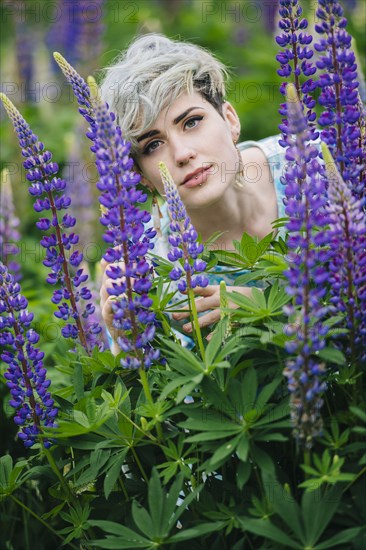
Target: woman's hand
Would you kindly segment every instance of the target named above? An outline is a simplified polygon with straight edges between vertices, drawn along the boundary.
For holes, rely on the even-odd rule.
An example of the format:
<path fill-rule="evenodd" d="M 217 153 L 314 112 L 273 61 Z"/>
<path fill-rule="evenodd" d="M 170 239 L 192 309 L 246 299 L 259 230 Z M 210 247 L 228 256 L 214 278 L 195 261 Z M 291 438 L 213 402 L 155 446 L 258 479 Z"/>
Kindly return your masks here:
<path fill-rule="evenodd" d="M 196 308 L 198 313 L 210 311 L 204 315 L 199 316 L 198 320 L 200 328 L 202 328 L 217 322 L 220 320 L 220 285 L 209 285 L 206 287 L 197 287 L 193 289 L 194 294 L 201 296 L 195 300 Z M 225 288 L 229 292 L 235 291 L 249 297 L 251 296 L 252 289 L 249 287 L 229 286 Z M 173 313 L 173 318 L 176 320 L 181 320 L 189 318 L 189 306 L 183 307 L 184 311 Z M 182 329 L 187 333 L 192 333 L 192 327 L 191 323 L 187 323 L 182 326 Z M 238 306 L 229 300 L 229 307 L 233 308 L 237 308 Z"/>
<path fill-rule="evenodd" d="M 111 350 L 114 355 L 118 354 L 120 350 L 116 342 L 120 332 L 113 326 L 114 313 L 112 308 L 112 304 L 116 297 L 109 294 L 108 289 L 113 287 L 113 283 L 121 284 L 121 279 L 112 279 L 108 276 L 107 272 L 110 267 L 120 267 L 123 271 L 125 263 L 121 262 L 111 264 L 103 259 L 101 261 L 101 266 L 103 273 L 100 291 L 100 305 L 102 318 L 112 338 L 113 342 Z"/>

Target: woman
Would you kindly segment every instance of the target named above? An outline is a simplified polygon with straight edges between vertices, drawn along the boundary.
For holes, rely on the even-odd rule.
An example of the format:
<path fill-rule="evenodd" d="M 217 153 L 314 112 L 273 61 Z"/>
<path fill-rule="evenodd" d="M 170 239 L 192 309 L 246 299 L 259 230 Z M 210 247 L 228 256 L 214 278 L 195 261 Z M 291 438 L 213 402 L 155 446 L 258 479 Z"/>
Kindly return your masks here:
<path fill-rule="evenodd" d="M 162 161 L 166 164 L 179 190 L 180 195 L 193 224 L 204 242 L 215 232 L 221 232 L 214 245 L 221 249 L 233 250 L 233 240 L 240 240 L 243 232 L 262 238 L 272 231 L 272 222 L 283 215 L 282 188 L 279 179 L 284 160 L 284 154 L 275 136 L 257 143 L 249 141 L 237 145 L 240 133 L 240 122 L 234 107 L 225 100 L 225 79 L 227 75 L 224 66 L 209 53 L 195 45 L 171 40 L 161 35 L 151 34 L 136 40 L 115 64 L 107 69 L 101 88 L 102 95 L 118 118 L 124 137 L 132 143 L 131 153 L 144 185 L 163 196 L 164 191 L 157 164 Z M 195 288 L 200 326 L 207 326 L 219 320 L 219 278 L 232 285 L 234 278 L 229 274 L 214 278 L 208 288 Z M 101 291 L 102 316 L 113 335 L 111 299 L 106 289 L 113 283 L 104 275 Z M 167 234 L 168 221 L 165 215 L 163 222 L 163 238 L 157 241 L 158 255 L 165 255 L 164 238 Z M 236 286 L 235 290 L 247 295 L 251 292 L 250 288 Z M 186 319 L 189 313 L 181 312 L 173 315 L 176 320 Z M 188 323 L 181 328 L 188 334 L 192 329 Z M 117 352 L 118 348 L 114 346 L 112 351 Z"/>

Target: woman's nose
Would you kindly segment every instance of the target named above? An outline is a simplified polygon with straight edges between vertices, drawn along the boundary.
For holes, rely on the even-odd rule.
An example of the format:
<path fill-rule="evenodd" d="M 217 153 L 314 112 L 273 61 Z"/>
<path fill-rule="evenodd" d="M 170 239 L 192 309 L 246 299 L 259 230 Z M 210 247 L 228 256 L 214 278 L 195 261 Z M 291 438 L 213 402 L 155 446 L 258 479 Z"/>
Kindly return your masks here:
<path fill-rule="evenodd" d="M 190 145 L 190 143 L 188 143 L 183 140 L 174 140 L 171 144 L 173 151 L 173 155 L 174 161 L 177 166 L 182 166 L 188 163 L 190 160 L 195 158 L 196 154 L 194 150 Z"/>

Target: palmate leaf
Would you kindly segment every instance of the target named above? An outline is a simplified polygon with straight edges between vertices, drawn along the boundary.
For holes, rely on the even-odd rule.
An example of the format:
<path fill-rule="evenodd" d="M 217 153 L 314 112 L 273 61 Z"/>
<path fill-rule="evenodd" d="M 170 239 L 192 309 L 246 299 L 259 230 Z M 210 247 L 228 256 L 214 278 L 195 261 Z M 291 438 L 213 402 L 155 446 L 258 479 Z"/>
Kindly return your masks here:
<path fill-rule="evenodd" d="M 170 357 L 169 365 L 175 370 L 179 372 L 184 375 L 191 375 L 200 373 L 204 372 L 204 364 L 198 360 L 194 353 L 193 353 L 180 345 L 165 338 L 162 338 L 163 342 L 167 348 L 164 352 Z"/>
<path fill-rule="evenodd" d="M 329 548 L 335 548 L 337 544 L 350 541 L 360 532 L 362 528 L 350 528 L 325 541 L 318 542 L 335 514 L 340 504 L 342 491 L 341 487 L 334 487 L 321 495 L 308 492 L 304 492 L 300 506 L 290 494 L 277 482 L 273 476 L 264 477 L 263 482 L 267 497 L 270 501 L 275 512 L 281 519 L 288 529 L 288 533 L 274 525 L 271 521 L 262 519 L 256 520 L 249 518 L 240 518 L 241 526 L 249 531 L 290 548 L 311 548 L 318 550 Z"/>
<path fill-rule="evenodd" d="M 105 539 L 96 540 L 91 542 L 98 548 L 156 548 L 161 544 L 170 541 L 169 536 L 170 530 L 175 529 L 179 517 L 185 512 L 187 507 L 197 496 L 204 485 L 201 485 L 187 495 L 178 507 L 177 503 L 182 490 L 184 476 L 180 473 L 168 493 L 163 489 L 156 469 L 153 469 L 148 488 L 148 511 L 136 502 L 132 503 L 132 516 L 137 529 L 142 532 L 135 531 L 117 523 L 108 521 L 90 520 L 90 526 L 99 527 L 110 535 L 116 535 L 116 537 L 109 536 Z M 186 530 L 185 539 L 195 538 L 195 531 Z"/>
<path fill-rule="evenodd" d="M 238 520 L 240 524 L 244 531 L 248 531 L 266 539 L 268 539 L 281 544 L 283 548 L 289 548 L 299 550 L 299 543 L 283 532 L 283 530 L 273 525 L 269 520 L 261 519 L 254 519 L 246 517 L 239 517 Z"/>
<path fill-rule="evenodd" d="M 121 472 L 122 465 L 123 465 L 129 448 L 125 448 L 111 456 L 109 460 L 107 465 L 108 467 L 105 475 L 103 487 L 104 494 L 107 501 L 116 483 Z"/>
<path fill-rule="evenodd" d="M 267 320 L 273 317 L 277 317 L 283 314 L 283 306 L 292 299 L 286 292 L 284 288 L 280 287 L 277 279 L 274 284 L 263 292 L 253 286 L 252 293 L 252 297 L 250 298 L 234 291 L 228 294 L 229 299 L 240 307 L 232 311 L 233 318 L 242 323 L 255 322 L 261 320 Z"/>

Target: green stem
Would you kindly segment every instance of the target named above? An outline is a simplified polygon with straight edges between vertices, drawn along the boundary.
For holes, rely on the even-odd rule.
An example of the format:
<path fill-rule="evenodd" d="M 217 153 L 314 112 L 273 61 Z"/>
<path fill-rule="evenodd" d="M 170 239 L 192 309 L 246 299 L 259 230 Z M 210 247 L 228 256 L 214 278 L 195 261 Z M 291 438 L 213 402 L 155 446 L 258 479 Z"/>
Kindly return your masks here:
<path fill-rule="evenodd" d="M 144 431 L 142 427 L 137 425 L 133 420 L 122 412 L 123 411 L 118 410 L 117 412 L 124 418 L 134 426 L 136 430 L 140 432 L 145 436 L 149 438 L 155 443 L 159 443 L 157 439 L 153 435 L 148 432 Z M 128 443 L 130 443 L 130 441 L 127 437 L 123 437 L 123 440 Z"/>
<path fill-rule="evenodd" d="M 139 371 L 140 377 L 140 381 L 143 387 L 144 393 L 147 400 L 151 405 L 154 405 L 154 403 L 148 382 L 147 376 L 146 372 L 144 368 L 140 368 Z M 160 422 L 156 421 L 156 428 L 158 436 L 159 441 L 163 441 L 163 434 Z"/>
<path fill-rule="evenodd" d="M 120 475 L 119 478 L 119 483 L 121 487 L 123 493 L 125 497 L 127 502 L 130 500 L 126 489 L 123 481 Z"/>
<path fill-rule="evenodd" d="M 24 504 L 13 495 L 10 495 L 10 498 L 29 514 L 35 518 L 45 527 L 50 531 L 57 537 L 64 541 L 64 538 L 60 535 L 44 520 L 33 511 Z M 79 550 L 77 546 L 73 545 L 72 543 L 68 543 L 69 546 L 75 550 Z"/>
<path fill-rule="evenodd" d="M 345 488 L 343 491 L 344 494 L 349 488 L 352 484 L 366 472 L 366 465 L 356 476 Z"/>
<path fill-rule="evenodd" d="M 68 484 L 58 468 L 56 463 L 52 454 L 48 449 L 44 448 L 43 449 L 44 453 L 51 467 L 51 468 L 59 480 L 61 485 L 63 488 L 68 498 L 68 501 L 72 502 L 74 505 L 76 502 L 76 500 Z"/>
<path fill-rule="evenodd" d="M 311 458 L 310 450 L 309 449 L 305 449 L 304 452 L 304 464 L 308 467 L 310 467 L 311 462 L 310 458 Z M 309 475 L 306 471 L 305 473 L 305 478 L 306 480 L 309 476 Z"/>
<path fill-rule="evenodd" d="M 131 450 L 136 462 L 143 477 L 146 483 L 148 484 L 148 478 L 141 463 L 139 458 L 133 446 L 131 446 Z"/>
<path fill-rule="evenodd" d="M 203 362 L 205 359 L 205 350 L 202 337 L 201 331 L 198 320 L 198 316 L 195 301 L 195 296 L 193 291 L 190 287 L 188 290 L 188 296 L 190 308 L 192 315 L 192 327 L 197 339 L 198 344 Z"/>

